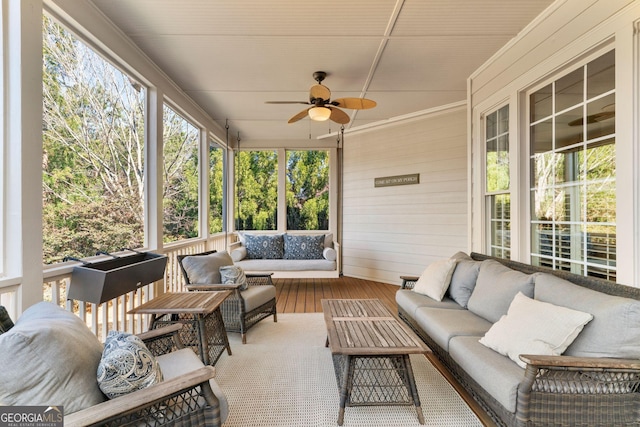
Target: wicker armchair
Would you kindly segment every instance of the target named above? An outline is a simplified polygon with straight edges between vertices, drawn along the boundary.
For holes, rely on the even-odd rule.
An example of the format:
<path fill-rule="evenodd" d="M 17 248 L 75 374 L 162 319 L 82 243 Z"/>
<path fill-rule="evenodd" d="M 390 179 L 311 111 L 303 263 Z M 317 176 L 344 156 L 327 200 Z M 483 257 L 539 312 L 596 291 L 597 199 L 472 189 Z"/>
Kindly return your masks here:
<path fill-rule="evenodd" d="M 205 365 L 200 368 L 179 376 L 168 379 L 156 385 L 90 407 L 65 416 L 64 422 L 65 426 L 118 426 L 129 425 L 152 426 L 222 426 L 220 402 L 212 390 L 210 381 L 215 375 L 215 368 Z M 188 357 L 181 359 L 180 356 L 194 356 L 191 350 L 182 348 L 178 332 L 182 326 L 178 324 L 155 330 L 138 335 L 154 355 L 158 356 L 172 352 L 173 362 L 178 365 Z"/>
<path fill-rule="evenodd" d="M 177 259 L 186 283 L 186 288 L 190 291 L 205 291 L 230 290 L 234 292 L 220 305 L 226 331 L 231 332 L 240 332 L 243 344 L 246 344 L 246 332 L 261 320 L 271 315 L 275 318 L 273 322 L 277 322 L 276 299 L 275 287 L 271 278 L 272 274 L 246 274 L 248 285 L 247 289 L 240 291 L 240 284 L 192 284 L 183 264 L 184 257 L 193 256 L 203 256 L 217 252 L 213 250 L 193 255 L 178 255 Z"/>

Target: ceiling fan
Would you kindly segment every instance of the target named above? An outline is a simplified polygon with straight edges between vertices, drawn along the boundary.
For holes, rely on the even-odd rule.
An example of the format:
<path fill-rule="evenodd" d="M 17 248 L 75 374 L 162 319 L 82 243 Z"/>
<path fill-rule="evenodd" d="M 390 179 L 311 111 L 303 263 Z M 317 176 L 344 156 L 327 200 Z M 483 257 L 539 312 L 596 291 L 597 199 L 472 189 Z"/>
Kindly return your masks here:
<path fill-rule="evenodd" d="M 331 120 L 340 124 L 347 124 L 350 120 L 349 116 L 343 111 L 337 107 L 360 110 L 373 108 L 377 105 L 375 101 L 364 98 L 340 98 L 330 101 L 331 93 L 328 87 L 324 86 L 322 82 L 326 77 L 328 73 L 321 71 L 313 72 L 313 77 L 317 83 L 310 88 L 309 98 L 309 102 L 297 101 L 268 101 L 267 104 L 301 104 L 310 105 L 312 106 L 300 112 L 289 119 L 288 123 L 295 123 L 308 115 L 312 120 L 321 121 Z"/>

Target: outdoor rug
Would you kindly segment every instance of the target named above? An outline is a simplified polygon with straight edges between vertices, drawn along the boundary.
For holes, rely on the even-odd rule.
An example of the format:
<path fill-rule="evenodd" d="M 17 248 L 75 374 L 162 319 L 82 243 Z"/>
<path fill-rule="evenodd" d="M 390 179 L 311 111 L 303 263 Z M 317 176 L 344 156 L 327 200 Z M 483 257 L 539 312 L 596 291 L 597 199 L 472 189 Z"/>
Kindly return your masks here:
<path fill-rule="evenodd" d="M 216 364 L 216 380 L 228 398 L 230 411 L 225 427 L 246 426 L 258 427 L 277 426 L 289 427 L 302 426 L 336 426 L 339 406 L 339 393 L 334 372 L 330 350 L 325 347 L 326 330 L 322 313 L 278 314 L 278 322 L 274 323 L 272 318 L 264 319 L 247 333 L 247 344 L 242 345 L 239 334 L 229 333 L 232 357 L 225 352 Z M 423 355 L 412 355 L 411 359 L 426 426 L 451 427 L 482 426 L 480 422 L 449 384 Z M 367 427 L 420 426 L 414 406 L 356 406 L 345 408 L 344 427 Z"/>

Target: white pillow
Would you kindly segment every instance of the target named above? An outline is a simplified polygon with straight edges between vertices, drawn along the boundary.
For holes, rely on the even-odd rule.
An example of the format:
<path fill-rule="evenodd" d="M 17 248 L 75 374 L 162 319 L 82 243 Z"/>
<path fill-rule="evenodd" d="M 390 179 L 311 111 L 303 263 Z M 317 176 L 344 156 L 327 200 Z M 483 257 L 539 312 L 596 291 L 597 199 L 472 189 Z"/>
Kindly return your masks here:
<path fill-rule="evenodd" d="M 417 281 L 413 289 L 413 291 L 427 296 L 441 302 L 451 281 L 452 276 L 456 266 L 457 260 L 453 259 L 444 259 L 432 263 L 427 267 Z"/>
<path fill-rule="evenodd" d="M 514 298 L 506 314 L 491 327 L 479 342 L 484 345 L 510 358 L 525 369 L 526 364 L 519 359 L 519 354 L 552 355 L 561 355 L 575 339 L 587 323 L 594 318 L 591 314 L 532 299 L 519 292 Z"/>

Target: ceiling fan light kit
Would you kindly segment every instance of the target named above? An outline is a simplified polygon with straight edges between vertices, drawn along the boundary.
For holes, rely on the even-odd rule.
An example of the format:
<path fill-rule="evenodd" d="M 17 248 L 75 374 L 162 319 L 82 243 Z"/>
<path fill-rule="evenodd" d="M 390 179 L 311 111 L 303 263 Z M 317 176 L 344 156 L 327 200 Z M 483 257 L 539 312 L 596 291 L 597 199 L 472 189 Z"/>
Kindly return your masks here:
<path fill-rule="evenodd" d="M 311 120 L 318 121 L 325 121 L 329 119 L 331 115 L 331 111 L 329 108 L 323 107 L 313 107 L 309 109 L 308 114 Z"/>
<path fill-rule="evenodd" d="M 290 101 L 269 101 L 268 104 L 304 104 L 313 106 L 300 112 L 289 119 L 288 123 L 293 123 L 298 121 L 307 116 L 312 120 L 317 121 L 322 121 L 331 120 L 340 124 L 345 124 L 350 121 L 350 117 L 343 111 L 336 107 L 358 110 L 374 108 L 377 105 L 375 101 L 364 98 L 340 98 L 333 101 L 330 100 L 331 92 L 328 87 L 321 85 L 328 73 L 321 71 L 313 72 L 313 78 L 318 83 L 310 88 L 308 102 Z"/>

